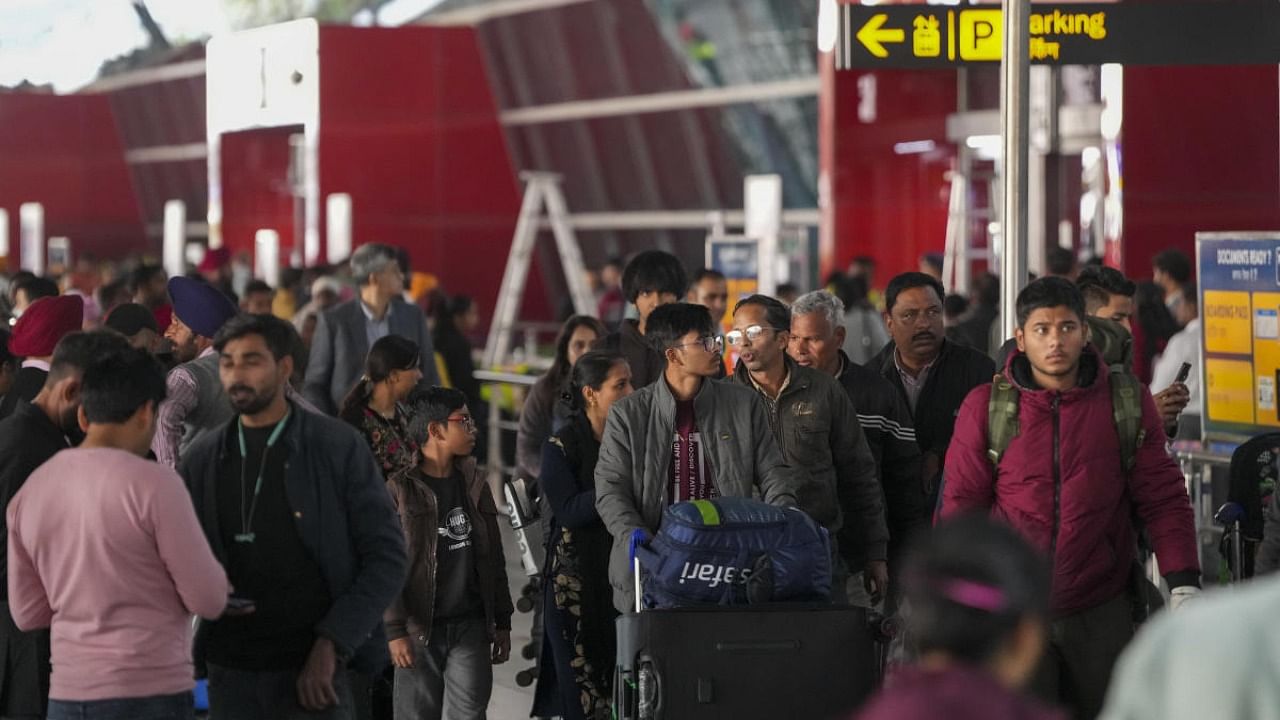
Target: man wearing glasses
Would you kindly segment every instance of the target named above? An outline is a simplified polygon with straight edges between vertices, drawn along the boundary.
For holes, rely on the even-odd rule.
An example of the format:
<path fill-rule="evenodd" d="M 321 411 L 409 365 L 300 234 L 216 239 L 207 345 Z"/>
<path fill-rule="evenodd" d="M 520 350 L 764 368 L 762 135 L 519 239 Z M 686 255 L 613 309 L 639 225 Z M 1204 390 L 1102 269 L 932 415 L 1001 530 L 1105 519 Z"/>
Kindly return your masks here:
<path fill-rule="evenodd" d="M 943 460 L 951 440 L 957 413 L 967 394 L 975 387 L 991 381 L 995 373 L 995 365 L 991 359 L 979 351 L 944 339 L 943 314 L 944 289 L 940 281 L 924 273 L 908 272 L 893 278 L 886 289 L 885 319 L 892 340 L 867 366 L 879 372 L 903 394 L 912 413 L 917 442 L 923 454 L 923 478 L 927 508 L 936 507 Z"/>
<path fill-rule="evenodd" d="M 721 496 L 758 497 L 774 505 L 794 505 L 802 476 L 786 463 L 770 431 L 767 408 L 756 393 L 733 383 L 713 381 L 721 361 L 722 341 L 706 306 L 678 303 L 657 307 L 649 317 L 645 336 L 663 356 L 667 365 L 659 380 L 612 405 L 604 431 L 595 472 L 597 510 L 614 539 L 609 569 L 616 607 L 624 613 L 634 608 L 630 542 L 635 529 L 651 534 L 658 529 L 664 509 L 673 503 Z"/>
<path fill-rule="evenodd" d="M 798 496 L 798 505 L 837 538 L 847 515 L 863 540 L 858 557 L 842 557 L 833 543 L 833 601 L 847 603 L 846 582 L 850 567 L 865 568 L 863 583 L 874 604 L 885 591 L 888 583 L 887 558 L 888 533 L 877 466 L 851 400 L 836 379 L 815 369 L 798 366 L 786 353 L 790 337 L 791 313 L 779 300 L 758 294 L 742 299 L 734 308 L 733 327 L 726 338 L 740 356 L 732 379 L 740 385 L 755 390 L 768 406 L 770 425 L 788 463 L 807 472 L 808 477 Z"/>

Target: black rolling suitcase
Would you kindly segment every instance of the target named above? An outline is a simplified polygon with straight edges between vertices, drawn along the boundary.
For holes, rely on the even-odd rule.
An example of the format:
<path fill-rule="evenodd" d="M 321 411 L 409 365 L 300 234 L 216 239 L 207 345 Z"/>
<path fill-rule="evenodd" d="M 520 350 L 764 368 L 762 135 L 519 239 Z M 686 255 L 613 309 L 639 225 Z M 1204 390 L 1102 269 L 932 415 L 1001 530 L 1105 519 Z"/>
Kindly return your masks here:
<path fill-rule="evenodd" d="M 873 692 L 878 675 L 874 643 L 864 608 L 823 605 L 787 605 L 767 606 L 711 607 L 645 610 L 617 618 L 618 658 L 614 691 L 616 720 L 663 720 L 783 718 L 790 720 L 830 720 L 847 718 Z M 635 567 L 637 597 L 641 597 L 638 563 Z"/>

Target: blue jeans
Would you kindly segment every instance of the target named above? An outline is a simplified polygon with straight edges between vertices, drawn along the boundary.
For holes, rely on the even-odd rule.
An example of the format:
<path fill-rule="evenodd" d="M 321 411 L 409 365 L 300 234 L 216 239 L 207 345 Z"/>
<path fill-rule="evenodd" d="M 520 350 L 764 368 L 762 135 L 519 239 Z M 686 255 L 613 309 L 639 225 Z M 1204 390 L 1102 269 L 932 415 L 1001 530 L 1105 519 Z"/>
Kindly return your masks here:
<path fill-rule="evenodd" d="M 395 669 L 394 698 L 394 719 L 402 720 L 485 720 L 493 684 L 493 669 L 490 657 L 492 645 L 484 617 L 434 625 L 429 638 L 414 635 L 414 663 L 411 669 L 399 668 Z"/>
<path fill-rule="evenodd" d="M 191 691 L 173 695 L 88 701 L 65 701 L 50 699 L 48 711 L 48 720 L 194 720 L 194 701 Z"/>

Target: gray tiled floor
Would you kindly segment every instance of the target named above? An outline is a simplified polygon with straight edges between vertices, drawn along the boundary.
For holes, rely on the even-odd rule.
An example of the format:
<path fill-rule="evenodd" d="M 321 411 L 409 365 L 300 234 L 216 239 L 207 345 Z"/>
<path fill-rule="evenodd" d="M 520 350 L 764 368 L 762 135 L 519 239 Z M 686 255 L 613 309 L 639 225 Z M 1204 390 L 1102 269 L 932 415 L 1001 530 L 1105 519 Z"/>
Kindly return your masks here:
<path fill-rule="evenodd" d="M 516 681 L 516 673 L 533 665 L 531 661 L 524 660 L 519 651 L 529 641 L 532 618 L 531 614 L 517 612 L 513 619 L 513 660 L 495 668 L 494 686 L 488 714 L 489 720 L 524 720 L 529 718 L 533 695 L 533 687 L 521 688 Z M 510 525 L 503 523 L 502 528 L 509 580 L 513 599 L 518 599 L 520 591 L 527 580 L 519 559 L 518 551 Z"/>

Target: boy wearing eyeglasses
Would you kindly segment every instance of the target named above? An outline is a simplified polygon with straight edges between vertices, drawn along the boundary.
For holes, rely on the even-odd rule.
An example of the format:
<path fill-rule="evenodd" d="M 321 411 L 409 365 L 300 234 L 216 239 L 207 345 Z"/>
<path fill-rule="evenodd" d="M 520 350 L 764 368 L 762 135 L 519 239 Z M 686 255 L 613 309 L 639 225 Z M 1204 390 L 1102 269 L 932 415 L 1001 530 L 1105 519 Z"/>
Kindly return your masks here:
<path fill-rule="evenodd" d="M 475 446 L 476 424 L 468 409 L 466 396 L 458 390 L 434 387 L 413 397 L 409 435 L 421 446 L 421 462 L 416 468 L 390 478 L 387 484 L 400 516 L 408 548 L 409 566 L 408 581 L 384 616 L 395 675 L 393 707 L 396 719 L 440 720 L 447 705 L 450 720 L 483 720 L 492 690 L 492 666 L 509 660 L 512 605 L 498 521 L 498 511 L 488 485 L 471 454 Z"/>
<path fill-rule="evenodd" d="M 750 497 L 755 495 L 774 505 L 794 505 L 801 476 L 786 463 L 772 435 L 764 402 L 751 390 L 732 383 L 713 380 L 720 365 L 723 345 L 707 307 L 679 302 L 656 308 L 648 319 L 646 337 L 667 363 L 658 381 L 613 404 L 606 423 L 595 474 L 597 510 L 615 540 L 609 565 L 615 605 L 622 613 L 634 609 L 630 543 L 634 531 L 656 532 L 666 507 L 677 502 L 725 496 Z"/>

